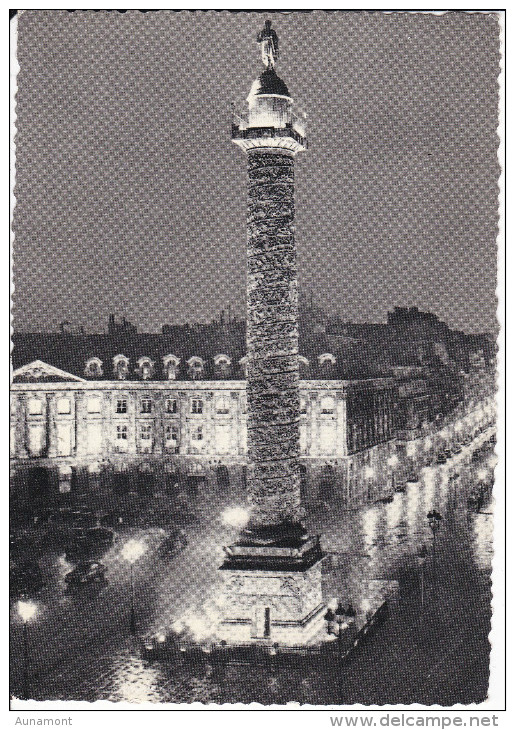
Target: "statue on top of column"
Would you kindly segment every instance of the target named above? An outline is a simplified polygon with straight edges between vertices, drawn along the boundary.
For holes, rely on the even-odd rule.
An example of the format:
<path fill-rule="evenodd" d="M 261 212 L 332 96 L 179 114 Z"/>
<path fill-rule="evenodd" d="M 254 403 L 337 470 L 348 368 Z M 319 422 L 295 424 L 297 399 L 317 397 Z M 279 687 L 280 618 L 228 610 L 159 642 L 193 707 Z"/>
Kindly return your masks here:
<path fill-rule="evenodd" d="M 272 29 L 270 20 L 266 20 L 264 29 L 257 35 L 257 42 L 261 44 L 262 56 L 263 63 L 268 69 L 272 69 L 274 66 L 279 54 L 279 43 L 277 33 Z"/>

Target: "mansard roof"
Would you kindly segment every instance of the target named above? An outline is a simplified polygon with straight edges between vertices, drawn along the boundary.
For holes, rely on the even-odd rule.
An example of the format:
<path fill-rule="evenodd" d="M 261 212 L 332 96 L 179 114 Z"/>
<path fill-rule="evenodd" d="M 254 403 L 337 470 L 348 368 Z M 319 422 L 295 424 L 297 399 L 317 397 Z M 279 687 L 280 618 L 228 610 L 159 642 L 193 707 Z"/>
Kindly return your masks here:
<path fill-rule="evenodd" d="M 207 380 L 220 378 L 220 372 L 214 360 L 221 354 L 227 355 L 232 363 L 223 375 L 224 379 L 241 379 L 243 375 L 240 361 L 246 356 L 245 327 L 239 325 L 222 331 L 213 329 L 174 327 L 164 334 L 130 333 L 76 335 L 57 333 L 14 333 L 13 338 L 12 364 L 15 369 L 39 360 L 80 380 L 114 380 L 113 359 L 121 354 L 129 359 L 127 380 L 141 380 L 141 374 L 138 370 L 138 363 L 144 357 L 148 358 L 156 365 L 151 380 L 167 380 L 168 374 L 163 364 L 172 353 L 178 359 L 177 380 L 188 380 L 188 361 L 195 357 L 201 358 L 204 363 L 202 377 Z M 298 352 L 310 362 L 302 377 L 328 379 L 327 369 L 319 367 L 318 358 L 322 353 L 332 353 L 337 359 L 329 377 L 336 379 L 356 379 L 373 377 L 382 374 L 376 365 L 376 356 L 365 343 L 320 333 L 306 335 L 301 332 Z M 93 358 L 97 358 L 103 362 L 102 374 L 84 378 L 85 364 Z"/>

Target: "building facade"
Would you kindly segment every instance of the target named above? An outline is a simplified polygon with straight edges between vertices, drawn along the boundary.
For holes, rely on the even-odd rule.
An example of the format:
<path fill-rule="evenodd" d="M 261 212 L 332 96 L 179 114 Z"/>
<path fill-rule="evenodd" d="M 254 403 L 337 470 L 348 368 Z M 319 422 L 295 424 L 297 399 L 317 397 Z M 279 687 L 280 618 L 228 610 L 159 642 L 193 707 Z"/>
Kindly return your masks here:
<path fill-rule="evenodd" d="M 13 491 L 30 499 L 37 493 L 56 495 L 77 491 L 86 495 L 90 489 L 136 489 L 151 492 L 170 488 L 208 489 L 227 482 L 244 482 L 247 457 L 246 380 L 204 380 L 199 378 L 192 358 L 189 380 L 157 379 L 159 374 L 143 357 L 138 359 L 139 379 L 97 379 L 103 366 L 91 361 L 84 367 L 91 375 L 83 378 L 37 360 L 13 372 L 10 445 Z M 388 463 L 395 450 L 394 408 L 395 384 L 391 377 L 363 380 L 300 380 L 300 445 L 303 500 L 308 504 L 320 501 L 354 503 L 379 497 L 392 487 L 394 474 Z M 115 372 L 129 372 L 130 366 L 122 355 L 114 363 Z"/>

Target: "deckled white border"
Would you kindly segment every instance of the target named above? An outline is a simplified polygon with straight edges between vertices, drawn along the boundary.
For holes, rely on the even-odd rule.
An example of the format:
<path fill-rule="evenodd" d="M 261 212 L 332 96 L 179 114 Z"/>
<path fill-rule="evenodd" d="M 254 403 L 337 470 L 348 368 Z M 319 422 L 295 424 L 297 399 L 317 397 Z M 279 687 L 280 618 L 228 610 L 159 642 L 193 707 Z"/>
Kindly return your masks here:
<path fill-rule="evenodd" d="M 461 710 L 460 715 L 479 715 L 487 711 L 490 716 L 504 706 L 504 618 L 505 614 L 504 587 L 504 495 L 505 473 L 504 427 L 505 411 L 505 321 L 504 312 L 505 300 L 504 281 L 506 269 L 504 211 L 504 150 L 505 16 L 499 12 L 501 31 L 500 118 L 499 133 L 500 138 L 499 161 L 503 171 L 500 178 L 498 256 L 498 319 L 502 329 L 499 344 L 498 444 L 499 464 L 497 468 L 495 492 L 496 496 L 494 543 L 493 580 L 494 585 L 492 631 L 490 637 L 492 644 L 489 699 L 480 705 L 467 706 L 455 705 L 453 710 Z M 323 707 L 290 705 L 283 707 L 253 705 L 151 704 L 134 705 L 130 703 L 88 702 L 55 702 L 13 701 L 11 714 L 8 720 L 12 725 L 20 710 L 50 710 L 54 712 L 21 713 L 24 718 L 67 716 L 69 711 L 81 709 L 115 711 L 123 709 L 144 712 L 167 709 L 174 710 L 224 712 L 221 719 L 206 715 L 195 714 L 196 722 L 223 722 L 225 728 L 236 727 L 240 730 L 242 721 L 252 730 L 265 722 L 274 726 L 292 722 L 301 729 L 324 723 L 330 728 L 329 716 L 345 714 L 351 716 L 370 713 L 380 728 L 380 719 L 388 710 L 423 717 L 428 713 L 453 715 L 451 708 L 420 705 L 365 706 L 361 705 Z M 143 717 L 124 712 L 115 718 L 102 712 L 95 714 L 80 712 L 73 714 L 73 727 L 84 726 L 93 722 L 103 727 L 116 721 L 129 725 L 140 723 Z M 447 11 L 417 10 L 413 3 L 398 3 L 394 10 L 373 2 L 361 4 L 363 10 L 383 10 L 387 12 L 423 12 L 441 14 Z M 151 716 L 155 725 L 191 724 L 193 718 L 180 712 L 170 717 L 167 713 L 159 712 Z M 11 117 L 10 132 L 11 165 L 14 165 L 15 104 L 15 83 L 11 83 L 10 104 Z M 16 50 L 18 16 L 11 21 L 11 75 L 15 76 L 17 71 Z M 460 7 L 455 6 L 449 10 L 468 10 L 472 12 L 493 12 L 498 7 L 486 8 L 484 3 L 470 3 Z M 2 420 L 1 430 L 4 464 L 8 465 L 8 424 Z M 257 4 L 228 3 L 224 9 L 255 10 Z M 512 726 L 504 723 L 515 717 L 514 712 L 504 714 L 496 712 L 500 715 L 499 726 Z M 14 176 L 10 178 L 10 220 L 14 206 Z M 130 3 L 109 3 L 108 8 L 133 9 Z M 0 376 L 9 377 L 6 357 L 0 364 Z M 9 413 L 5 391 L 0 391 L 0 404 L 5 407 L 3 414 Z M 5 591 L 4 605 L 8 606 L 7 571 L 2 585 Z M 51 3 L 56 10 L 70 8 L 69 3 Z M 99 8 L 99 3 L 82 3 L 80 9 Z M 281 9 L 302 9 L 299 5 L 280 4 Z M 8 671 L 2 671 L 3 687 L 8 687 Z M 151 7 L 158 10 L 172 7 L 155 2 Z M 8 535 L 8 514 L 4 508 L 5 529 L 3 534 Z M 196 9 L 187 3 L 181 3 L 181 9 Z M 302 708 L 317 709 L 318 712 L 302 712 Z M 3 657 L 7 656 L 7 637 L 3 634 L 6 641 Z M 253 711 L 254 708 L 267 711 L 267 715 Z M 8 466 L 3 484 L 8 484 Z M 285 710 L 294 711 L 293 716 L 283 714 Z M 508 484 L 507 502 L 512 501 Z M 211 9 L 208 2 L 202 8 Z"/>

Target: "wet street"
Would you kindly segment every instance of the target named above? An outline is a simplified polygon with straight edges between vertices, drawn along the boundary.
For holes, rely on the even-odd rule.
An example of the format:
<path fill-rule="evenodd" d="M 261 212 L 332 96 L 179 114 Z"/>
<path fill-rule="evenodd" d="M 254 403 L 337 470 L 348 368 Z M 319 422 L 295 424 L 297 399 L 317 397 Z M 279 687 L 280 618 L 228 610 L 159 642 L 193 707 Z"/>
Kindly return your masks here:
<path fill-rule="evenodd" d="M 423 469 L 418 483 L 411 483 L 389 503 L 378 503 L 347 512 L 327 511 L 306 518 L 307 528 L 322 535 L 323 546 L 328 553 L 324 566 L 324 593 L 327 600 L 341 597 L 364 610 L 374 583 L 383 580 L 398 581 L 399 590 L 387 620 L 345 665 L 320 665 L 315 657 L 261 666 L 234 663 L 210 663 L 209 655 L 194 664 L 184 658 L 152 662 L 142 659 L 139 640 L 130 635 L 130 565 L 123 555 L 127 540 L 138 539 L 146 550 L 134 565 L 134 596 L 137 632 L 140 637 L 185 625 L 197 641 L 208 641 L 216 621 L 216 601 L 223 545 L 231 543 L 239 529 L 226 526 L 221 516 L 227 507 L 237 506 L 236 498 L 213 499 L 200 505 L 198 520 L 187 528 L 188 546 L 176 557 L 162 557 L 158 548 L 167 535 L 159 528 L 120 530 L 115 543 L 101 559 L 107 568 L 105 583 L 69 589 L 63 577 L 73 568 L 64 555 L 48 551 L 40 561 L 46 584 L 36 597 L 38 612 L 27 628 L 29 659 L 29 694 L 34 699 L 98 700 L 150 702 L 236 702 L 336 704 L 433 703 L 479 702 L 485 698 L 488 684 L 492 505 L 484 506 L 479 514 L 467 508 L 467 498 L 479 481 L 491 476 L 495 461 L 492 449 L 479 462 L 471 463 L 471 454 L 478 441 L 443 465 Z M 23 630 L 13 604 L 11 639 L 11 694 L 19 695 L 23 674 Z M 436 508 L 443 517 L 433 561 L 433 540 L 426 513 Z M 422 569 L 416 556 L 424 544 L 430 552 Z"/>

